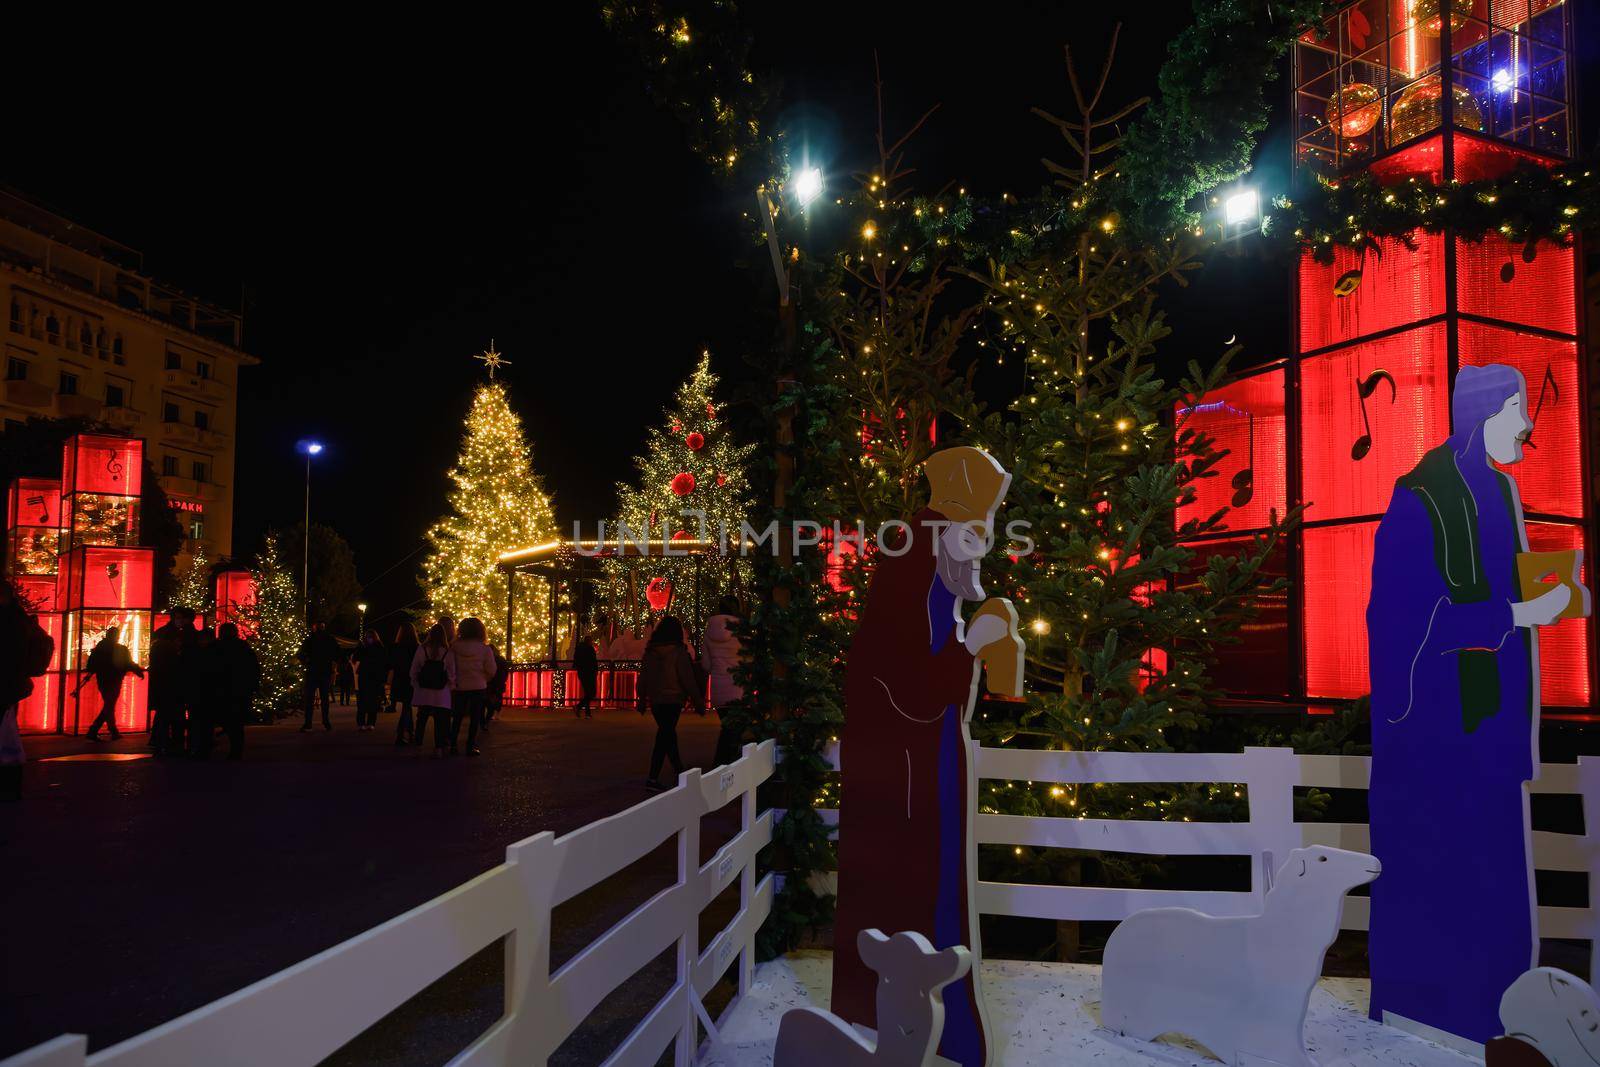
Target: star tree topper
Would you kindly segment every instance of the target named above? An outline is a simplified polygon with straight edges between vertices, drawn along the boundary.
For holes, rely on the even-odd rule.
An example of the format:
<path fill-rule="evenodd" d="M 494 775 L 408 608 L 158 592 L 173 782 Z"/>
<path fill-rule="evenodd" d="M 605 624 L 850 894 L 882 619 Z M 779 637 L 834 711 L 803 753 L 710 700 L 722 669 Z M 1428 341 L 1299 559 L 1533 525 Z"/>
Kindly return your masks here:
<path fill-rule="evenodd" d="M 472 357 L 484 363 L 488 371 L 490 379 L 494 379 L 496 371 L 501 367 L 511 365 L 511 361 L 503 359 L 503 355 L 495 349 L 493 340 L 491 340 L 490 346 L 483 352 Z"/>

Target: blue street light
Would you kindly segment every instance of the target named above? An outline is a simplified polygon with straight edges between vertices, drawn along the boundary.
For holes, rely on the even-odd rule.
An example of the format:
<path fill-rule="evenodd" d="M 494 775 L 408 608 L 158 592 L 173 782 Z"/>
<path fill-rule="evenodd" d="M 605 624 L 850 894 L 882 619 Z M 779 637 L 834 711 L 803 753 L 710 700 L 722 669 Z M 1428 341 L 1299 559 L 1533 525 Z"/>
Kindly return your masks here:
<path fill-rule="evenodd" d="M 305 498 L 305 518 L 303 530 L 303 563 L 302 576 L 303 618 L 309 628 L 309 551 L 310 531 L 309 526 L 311 479 L 311 457 L 321 454 L 324 449 L 323 443 L 305 438 L 297 443 L 296 448 L 306 456 Z"/>

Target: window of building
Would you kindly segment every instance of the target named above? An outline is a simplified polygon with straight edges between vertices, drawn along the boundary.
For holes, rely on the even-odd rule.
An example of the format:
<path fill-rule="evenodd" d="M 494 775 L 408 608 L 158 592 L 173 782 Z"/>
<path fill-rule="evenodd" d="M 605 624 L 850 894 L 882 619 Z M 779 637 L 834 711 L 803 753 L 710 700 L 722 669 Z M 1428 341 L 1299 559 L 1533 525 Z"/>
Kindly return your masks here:
<path fill-rule="evenodd" d="M 165 402 L 163 409 L 163 421 L 171 423 L 176 423 L 181 421 L 180 411 L 178 405 L 173 402 Z"/>
<path fill-rule="evenodd" d="M 60 343 L 60 322 L 55 314 L 52 312 L 46 315 L 45 324 L 45 329 L 48 340 L 52 343 Z"/>
<path fill-rule="evenodd" d="M 104 352 L 107 348 L 107 336 L 105 331 L 102 329 L 98 331 L 96 338 L 96 346 L 99 351 Z"/>
<path fill-rule="evenodd" d="M 207 482 L 207 464 L 203 461 L 192 461 L 192 477 L 197 482 Z"/>
<path fill-rule="evenodd" d="M 10 303 L 10 327 L 12 332 L 23 333 L 23 322 L 22 309 L 19 301 L 13 298 Z"/>
<path fill-rule="evenodd" d="M 39 338 L 42 336 L 41 325 L 41 316 L 38 308 L 34 306 L 30 305 L 29 312 L 29 335 L 35 338 Z"/>
<path fill-rule="evenodd" d="M 194 425 L 197 429 L 204 430 L 209 430 L 209 416 L 207 412 L 197 409 L 194 413 Z"/>
<path fill-rule="evenodd" d="M 200 540 L 204 538 L 204 527 L 203 518 L 199 516 L 195 516 L 191 519 L 190 532 L 190 538 L 196 540 Z"/>
<path fill-rule="evenodd" d="M 93 346 L 93 331 L 86 322 L 80 329 L 78 342 L 82 349 L 86 352 L 91 350 Z"/>
<path fill-rule="evenodd" d="M 58 393 L 63 396 L 73 396 L 78 394 L 78 375 L 64 371 L 60 373 Z"/>
<path fill-rule="evenodd" d="M 167 370 L 182 370 L 182 362 L 181 355 L 175 352 L 168 351 L 166 355 L 166 363 L 165 365 Z"/>
<path fill-rule="evenodd" d="M 24 360 L 14 357 L 8 357 L 6 372 L 6 381 L 27 381 L 29 364 Z"/>
<path fill-rule="evenodd" d="M 211 378 L 211 367 L 209 363 L 202 361 L 197 361 L 196 366 L 196 373 L 199 378 L 203 380 Z"/>
<path fill-rule="evenodd" d="M 166 455 L 162 457 L 162 475 L 171 477 L 179 475 L 179 461 L 177 457 L 172 455 Z"/>
<path fill-rule="evenodd" d="M 111 352 L 115 355 L 123 355 L 123 338 L 119 335 L 115 335 L 112 340 Z"/>
<path fill-rule="evenodd" d="M 120 384 L 108 383 L 106 387 L 106 396 L 105 403 L 107 407 L 120 408 L 125 406 L 125 394 L 124 387 Z"/>

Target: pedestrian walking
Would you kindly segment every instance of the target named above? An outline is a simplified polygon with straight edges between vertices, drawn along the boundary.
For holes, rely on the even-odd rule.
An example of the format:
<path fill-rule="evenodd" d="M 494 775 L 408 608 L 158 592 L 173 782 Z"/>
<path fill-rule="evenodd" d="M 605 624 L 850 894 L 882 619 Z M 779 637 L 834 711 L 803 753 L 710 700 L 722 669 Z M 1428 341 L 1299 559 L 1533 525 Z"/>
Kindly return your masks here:
<path fill-rule="evenodd" d="M 665 760 L 670 761 L 677 775 L 684 770 L 677 737 L 677 725 L 685 704 L 691 705 L 699 714 L 705 715 L 705 685 L 684 642 L 683 625 L 673 616 L 667 615 L 658 622 L 644 651 L 639 688 L 639 710 L 642 715 L 648 707 L 655 719 L 657 728 L 646 786 L 651 792 L 667 788 L 658 778 Z"/>
<path fill-rule="evenodd" d="M 170 612 L 169 621 L 153 633 L 148 666 L 148 699 L 154 713 L 150 743 L 157 757 L 182 755 L 186 750 L 186 700 L 190 687 L 186 672 L 193 665 L 187 661 L 192 652 L 196 633 L 193 626 L 194 614 L 189 608 L 177 607 Z"/>
<path fill-rule="evenodd" d="M 217 721 L 229 740 L 228 760 L 242 760 L 244 742 L 244 727 L 249 718 L 253 696 L 259 684 L 260 672 L 258 657 L 247 642 L 240 637 L 237 626 L 232 622 L 221 625 L 210 653 L 217 659 L 218 690 Z"/>
<path fill-rule="evenodd" d="M 450 745 L 451 692 L 454 666 L 449 654 L 450 648 L 442 625 L 435 624 L 415 652 L 409 670 L 417 719 L 413 744 L 419 746 L 424 742 L 428 720 L 432 718 L 434 724 L 435 758 L 443 756 Z"/>
<path fill-rule="evenodd" d="M 305 716 L 301 732 L 309 732 L 312 728 L 313 703 L 316 696 L 320 694 L 321 700 L 322 721 L 325 729 L 331 731 L 330 708 L 330 687 L 335 661 L 341 654 L 336 640 L 327 631 L 326 623 L 318 622 L 302 644 L 296 656 L 305 667 Z"/>
<path fill-rule="evenodd" d="M 574 653 L 574 669 L 580 685 L 580 698 L 575 707 L 575 717 L 583 717 L 592 718 L 592 704 L 596 690 L 598 675 L 598 651 L 592 639 L 587 635 L 581 635 Z"/>
<path fill-rule="evenodd" d="M 358 729 L 364 731 L 375 730 L 380 709 L 383 705 L 385 680 L 389 670 L 389 652 L 383 645 L 376 629 L 368 629 L 354 655 L 357 693 Z"/>
<path fill-rule="evenodd" d="M 462 722 L 467 724 L 466 750 L 468 756 L 478 756 L 477 735 L 483 725 L 489 689 L 498 672 L 497 653 L 488 643 L 485 627 L 478 618 L 469 617 L 462 620 L 457 638 L 450 646 L 451 670 L 451 730 L 450 755 L 457 755 L 457 739 Z"/>
<path fill-rule="evenodd" d="M 189 756 L 198 759 L 206 759 L 212 750 L 219 721 L 223 682 L 222 665 L 215 649 L 216 639 L 208 627 L 194 632 L 194 639 L 184 671 L 185 702 L 189 710 Z"/>
<path fill-rule="evenodd" d="M 400 716 L 397 723 L 396 745 L 404 745 L 410 742 L 414 731 L 413 716 L 413 691 L 411 679 L 411 664 L 419 644 L 414 624 L 405 621 L 398 628 L 390 652 L 391 673 L 389 695 L 391 703 L 400 707 Z"/>
<path fill-rule="evenodd" d="M 509 661 L 504 657 L 491 645 L 490 650 L 494 658 L 495 670 L 486 692 L 484 719 L 482 728 L 485 733 L 489 732 L 491 722 L 498 716 L 504 705 L 504 695 L 508 684 L 511 665 Z"/>
<path fill-rule="evenodd" d="M 717 611 L 707 622 L 701 650 L 701 664 L 709 680 L 709 698 L 711 706 L 716 709 L 721 724 L 714 756 L 714 765 L 725 765 L 737 760 L 742 732 L 728 724 L 733 705 L 744 698 L 744 689 L 732 677 L 743 657 L 743 645 L 737 631 L 742 624 L 737 600 L 731 596 L 724 596 L 719 603 Z"/>
<path fill-rule="evenodd" d="M 340 706 L 349 706 L 352 692 L 355 686 L 355 672 L 351 654 L 345 653 L 341 648 L 335 660 L 336 682 Z M 358 713 L 358 724 L 361 719 Z"/>
<path fill-rule="evenodd" d="M 18 725 L 19 704 L 34 691 L 33 678 L 43 675 L 50 669 L 55 651 L 54 641 L 29 612 L 9 581 L 0 577 L 0 800 L 20 801 L 21 797 L 22 773 L 25 756 Z"/>
<path fill-rule="evenodd" d="M 101 700 L 101 710 L 87 731 L 87 738 L 97 743 L 100 739 L 99 732 L 102 725 L 106 727 L 111 741 L 122 737 L 115 720 L 115 713 L 123 682 L 127 674 L 132 673 L 141 678 L 145 676 L 145 671 L 134 662 L 127 647 L 119 642 L 120 632 L 118 626 L 107 627 L 100 642 L 95 645 L 86 662 L 83 676 L 73 693 L 76 697 L 91 679 L 96 682 Z"/>

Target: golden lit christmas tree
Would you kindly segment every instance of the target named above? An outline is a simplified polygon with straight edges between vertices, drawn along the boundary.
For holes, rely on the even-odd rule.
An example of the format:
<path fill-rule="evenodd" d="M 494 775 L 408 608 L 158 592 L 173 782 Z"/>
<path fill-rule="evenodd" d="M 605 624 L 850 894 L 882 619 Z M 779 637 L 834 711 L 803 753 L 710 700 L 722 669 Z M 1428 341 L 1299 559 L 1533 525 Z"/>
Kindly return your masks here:
<path fill-rule="evenodd" d="M 526 581 L 517 584 L 516 614 L 519 632 L 516 648 L 507 648 L 504 641 L 507 600 L 506 575 L 495 567 L 500 554 L 559 537 L 549 498 L 534 468 L 520 418 L 512 411 L 504 385 L 492 379 L 495 368 L 508 365 L 492 347 L 481 358 L 489 369 L 491 380 L 479 386 L 468 417 L 460 455 L 449 476 L 453 484 L 448 497 L 450 512 L 427 531 L 431 548 L 425 560 L 423 584 L 435 614 L 448 613 L 458 620 L 473 615 L 484 621 L 492 642 L 511 660 L 536 646 L 531 636 L 543 631 L 547 594 L 544 582 Z"/>
<path fill-rule="evenodd" d="M 191 556 L 179 566 L 175 579 L 176 587 L 168 598 L 169 607 L 186 607 L 200 614 L 208 612 L 212 609 L 212 577 L 213 561 L 207 554 L 203 546 L 196 545 Z"/>
<path fill-rule="evenodd" d="M 270 722 L 297 709 L 303 697 L 303 667 L 296 656 L 305 636 L 301 593 L 292 568 L 282 559 L 280 534 L 269 530 L 251 567 L 254 596 L 241 610 L 241 626 L 257 656 L 260 668 L 260 686 L 255 697 L 255 711 L 262 721 Z"/>

